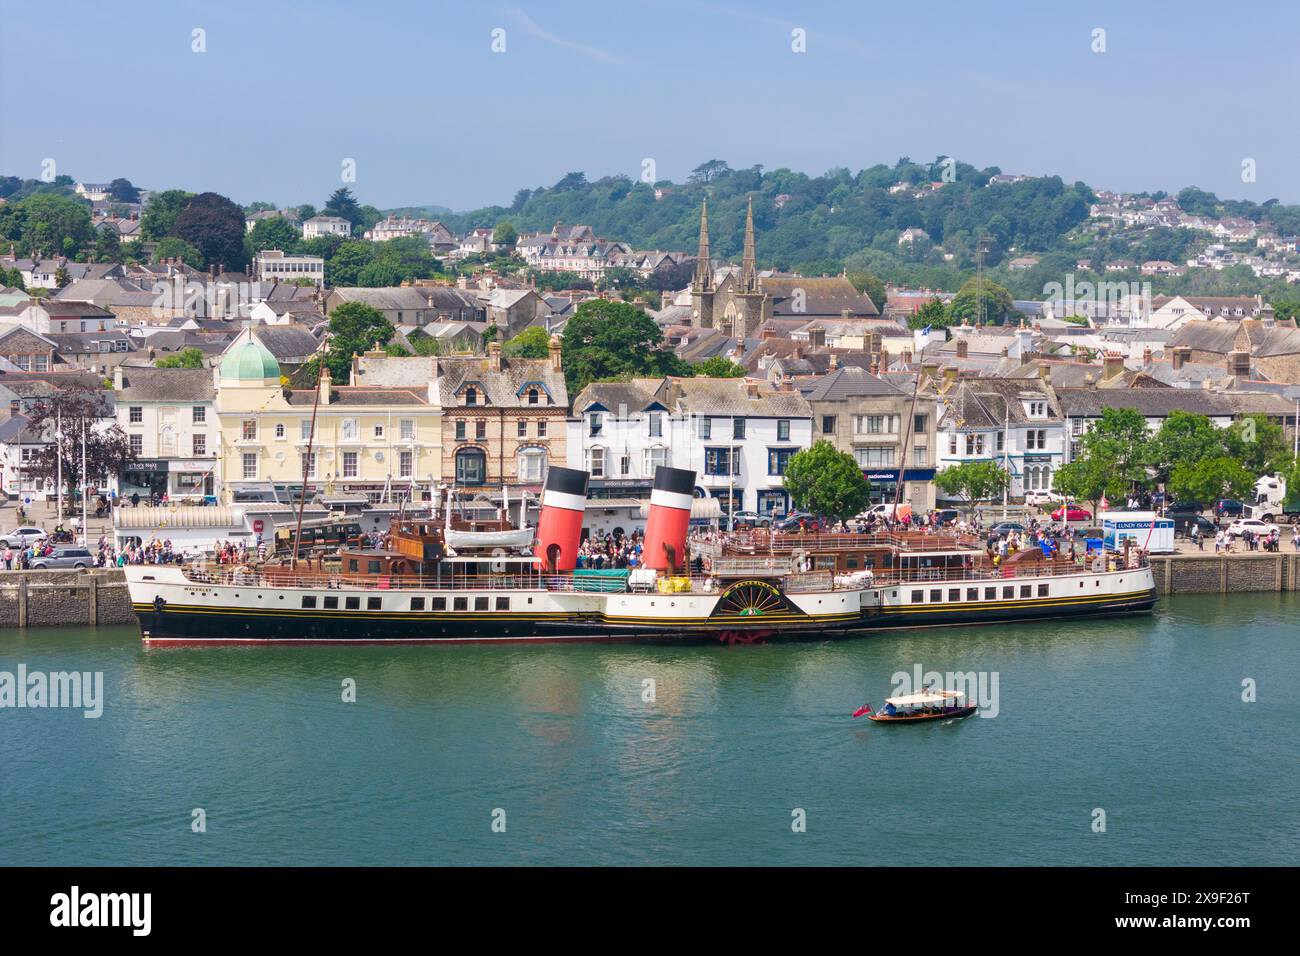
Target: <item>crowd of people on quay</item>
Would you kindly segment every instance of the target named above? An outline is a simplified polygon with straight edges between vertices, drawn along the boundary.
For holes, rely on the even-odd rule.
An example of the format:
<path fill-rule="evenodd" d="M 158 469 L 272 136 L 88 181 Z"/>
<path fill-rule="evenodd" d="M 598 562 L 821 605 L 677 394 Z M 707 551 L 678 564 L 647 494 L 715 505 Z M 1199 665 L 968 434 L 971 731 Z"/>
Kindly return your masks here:
<path fill-rule="evenodd" d="M 643 541 L 643 533 L 635 530 L 631 535 L 619 534 L 606 534 L 604 538 L 590 537 L 582 542 L 578 554 L 578 567 L 594 569 L 634 569 L 640 565 L 642 557 Z"/>

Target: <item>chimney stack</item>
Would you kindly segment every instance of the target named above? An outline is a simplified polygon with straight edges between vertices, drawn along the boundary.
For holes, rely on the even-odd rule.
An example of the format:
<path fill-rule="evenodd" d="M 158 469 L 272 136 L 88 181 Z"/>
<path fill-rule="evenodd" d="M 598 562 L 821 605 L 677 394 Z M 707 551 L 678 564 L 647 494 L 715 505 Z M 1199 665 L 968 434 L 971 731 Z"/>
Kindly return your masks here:
<path fill-rule="evenodd" d="M 548 349 L 551 367 L 553 371 L 559 372 L 563 370 L 561 342 L 559 336 L 553 335 L 550 340 Z"/>
<path fill-rule="evenodd" d="M 1235 349 L 1227 354 L 1227 369 L 1230 375 L 1240 378 L 1250 378 L 1250 352 Z"/>
<path fill-rule="evenodd" d="M 488 364 L 489 372 L 499 373 L 501 370 L 501 344 L 495 340 L 489 343 L 487 350 Z"/>
<path fill-rule="evenodd" d="M 968 341 L 965 337 L 957 338 L 956 345 L 956 354 L 957 358 L 962 359 L 968 358 Z"/>
<path fill-rule="evenodd" d="M 1103 381 L 1108 381 L 1116 377 L 1122 373 L 1124 369 L 1124 364 L 1122 355 L 1112 352 L 1108 352 L 1105 356 L 1104 360 Z"/>
<path fill-rule="evenodd" d="M 1191 349 L 1187 347 L 1174 347 L 1172 350 L 1172 368 L 1176 371 L 1181 369 L 1190 356 Z"/>
<path fill-rule="evenodd" d="M 1143 349 L 1142 361 L 1144 368 L 1150 365 L 1152 360 L 1152 352 L 1149 346 Z"/>

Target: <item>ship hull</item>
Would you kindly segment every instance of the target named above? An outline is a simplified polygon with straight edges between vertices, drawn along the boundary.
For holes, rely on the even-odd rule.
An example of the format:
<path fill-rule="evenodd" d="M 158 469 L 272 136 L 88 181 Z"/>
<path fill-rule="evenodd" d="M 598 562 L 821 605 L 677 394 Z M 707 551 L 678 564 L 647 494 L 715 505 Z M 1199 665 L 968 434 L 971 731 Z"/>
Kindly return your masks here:
<path fill-rule="evenodd" d="M 898 628 L 1006 623 L 1069 617 L 1146 613 L 1157 599 L 1150 571 L 1087 576 L 1076 594 L 1074 578 L 1033 583 L 1033 597 L 964 602 L 928 599 L 935 592 L 883 587 L 786 594 L 767 581 L 742 582 L 720 593 L 654 594 L 503 591 L 475 594 L 381 591 L 340 592 L 260 586 L 215 586 L 187 581 L 177 569 L 132 569 L 128 576 L 133 603 L 145 640 L 151 644 L 508 643 L 566 642 L 743 644 L 845 637 Z"/>

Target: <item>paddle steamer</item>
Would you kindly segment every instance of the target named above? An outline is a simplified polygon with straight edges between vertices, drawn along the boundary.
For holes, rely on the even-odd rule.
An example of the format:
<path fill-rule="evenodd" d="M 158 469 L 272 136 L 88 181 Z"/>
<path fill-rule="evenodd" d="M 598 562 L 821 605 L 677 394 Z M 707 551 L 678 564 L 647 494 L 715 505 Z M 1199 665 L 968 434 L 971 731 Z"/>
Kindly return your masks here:
<path fill-rule="evenodd" d="M 447 522 L 447 515 L 394 519 L 387 549 L 345 545 L 334 560 L 237 567 L 139 565 L 125 568 L 131 596 L 146 641 L 151 643 L 624 641 L 741 643 L 863 634 L 891 627 L 1005 622 L 1082 615 L 1116 615 L 1149 611 L 1157 598 L 1151 569 L 1137 548 L 1076 561 L 1028 548 L 1000 561 L 972 536 L 953 533 L 783 534 L 760 530 L 693 538 L 687 534 L 695 473 L 662 466 L 656 471 L 640 567 L 630 572 L 578 569 L 587 487 L 587 473 L 553 466 L 548 473 L 536 535 L 510 536 L 506 524 L 468 530 Z M 531 539 L 532 547 L 510 546 Z"/>

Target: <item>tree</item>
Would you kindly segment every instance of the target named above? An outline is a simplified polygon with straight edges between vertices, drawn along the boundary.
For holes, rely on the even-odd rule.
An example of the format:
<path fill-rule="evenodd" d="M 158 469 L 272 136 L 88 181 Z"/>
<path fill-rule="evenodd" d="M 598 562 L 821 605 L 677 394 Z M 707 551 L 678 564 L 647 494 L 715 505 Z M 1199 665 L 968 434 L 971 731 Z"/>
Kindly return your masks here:
<path fill-rule="evenodd" d="M 842 520 L 862 512 L 870 501 L 870 486 L 853 456 L 838 450 L 827 440 L 819 440 L 811 448 L 799 451 L 789 459 L 784 477 L 784 484 L 795 508 L 835 520 Z"/>
<path fill-rule="evenodd" d="M 348 187 L 344 186 L 337 189 L 330 195 L 322 212 L 323 215 L 340 217 L 349 221 L 355 234 L 357 227 L 361 224 L 363 219 L 359 203 Z"/>
<path fill-rule="evenodd" d="M 154 255 L 157 263 L 167 259 L 177 258 L 194 269 L 201 269 L 206 266 L 206 262 L 201 252 L 192 245 L 179 238 L 173 237 L 167 237 L 157 243 Z"/>
<path fill-rule="evenodd" d="M 924 329 L 928 327 L 934 329 L 945 328 L 951 324 L 952 318 L 945 304 L 940 299 L 933 299 L 926 302 L 915 312 L 908 317 L 908 326 L 912 329 Z"/>
<path fill-rule="evenodd" d="M 120 237 L 116 227 L 111 224 L 98 228 L 92 251 L 93 260 L 97 262 L 121 262 L 122 253 Z"/>
<path fill-rule="evenodd" d="M 1244 467 L 1256 476 L 1278 472 L 1287 467 L 1292 458 L 1290 446 L 1287 442 L 1281 425 L 1271 422 L 1262 414 L 1250 414 L 1235 422 L 1227 431 L 1227 451 L 1230 456 L 1240 461 Z"/>
<path fill-rule="evenodd" d="M 507 357 L 513 357 L 533 359 L 542 359 L 548 357 L 550 336 L 545 329 L 539 326 L 533 326 L 523 330 L 513 338 L 505 342 L 502 347 L 502 354 Z"/>
<path fill-rule="evenodd" d="M 1168 482 L 1175 467 L 1179 464 L 1196 464 L 1204 460 L 1219 457 L 1227 453 L 1228 432 L 1218 427 L 1206 416 L 1173 409 L 1167 417 L 1151 441 L 1151 462 L 1157 482 Z"/>
<path fill-rule="evenodd" d="M 134 460 L 127 434 L 116 424 L 105 427 L 102 420 L 114 418 L 105 393 L 81 386 L 62 387 L 51 396 L 39 399 L 28 412 L 31 432 L 45 436 L 50 443 L 40 450 L 30 467 L 33 475 L 54 483 L 61 470 L 67 496 L 74 497 L 80 486 L 82 475 L 82 422 L 85 421 L 85 458 L 88 474 L 94 478 L 111 478 Z"/>
<path fill-rule="evenodd" d="M 199 250 L 208 264 L 218 265 L 225 269 L 241 270 L 248 262 L 245 246 L 246 225 L 242 208 L 224 196 L 209 192 L 196 196 L 188 202 L 176 219 L 170 235 L 184 240 Z"/>
<path fill-rule="evenodd" d="M 937 473 L 934 480 L 937 487 L 946 493 L 966 501 L 969 508 L 975 501 L 986 501 L 1000 495 L 1009 484 L 1010 477 L 1004 468 L 992 461 L 969 461 L 947 467 Z"/>
<path fill-rule="evenodd" d="M 689 175 L 688 182 L 708 185 L 727 173 L 731 171 L 727 161 L 712 159 L 696 167 Z"/>
<path fill-rule="evenodd" d="M 745 376 L 746 369 L 724 356 L 718 355 L 709 358 L 692 366 L 692 370 L 695 376 L 699 377 L 722 378 L 741 378 Z"/>
<path fill-rule="evenodd" d="M 108 194 L 119 202 L 126 203 L 138 203 L 140 191 L 126 178 L 115 178 L 108 186 Z"/>
<path fill-rule="evenodd" d="M 965 283 L 949 305 L 949 313 L 954 321 L 975 324 L 982 320 L 991 324 L 1002 324 L 1013 309 L 1011 293 L 1005 288 L 986 278 L 982 279 L 974 278 Z"/>
<path fill-rule="evenodd" d="M 329 339 L 325 359 L 327 368 L 334 382 L 345 383 L 349 380 L 352 356 L 364 353 L 376 345 L 383 347 L 392 339 L 395 329 L 379 310 L 363 303 L 354 301 L 345 303 L 332 311 L 329 317 Z M 308 363 L 311 368 L 308 376 L 315 376 L 315 359 Z"/>
<path fill-rule="evenodd" d="M 501 220 L 494 228 L 492 239 L 493 244 L 500 249 L 513 249 L 518 239 L 518 229 L 508 220 Z"/>
<path fill-rule="evenodd" d="M 886 284 L 869 271 L 861 270 L 856 270 L 847 273 L 847 277 L 851 284 L 859 291 L 867 295 L 880 313 L 883 315 L 887 298 Z"/>
<path fill-rule="evenodd" d="M 662 332 L 653 319 L 640 309 L 627 303 L 593 299 L 581 303 L 565 326 L 562 341 L 562 353 L 567 386 L 570 394 L 576 394 L 591 381 L 629 375 L 686 374 L 687 366 L 670 351 L 664 350 Z"/>
<path fill-rule="evenodd" d="M 172 368 L 199 369 L 204 367 L 204 354 L 200 349 L 193 347 L 186 347 L 177 353 L 159 358 L 155 363 L 155 368 Z"/>
<path fill-rule="evenodd" d="M 558 181 L 553 188 L 553 191 L 558 192 L 578 191 L 586 188 L 588 184 L 584 173 L 579 171 L 577 172 L 569 172 Z"/>
<path fill-rule="evenodd" d="M 141 219 L 140 231 L 143 238 L 147 240 L 160 240 L 169 235 L 179 215 L 194 194 L 183 190 L 172 189 L 152 194 L 145 206 Z"/>
<path fill-rule="evenodd" d="M 1101 418 L 1090 426 L 1079 442 L 1079 452 L 1074 461 L 1058 470 L 1053 480 L 1054 489 L 1070 498 L 1086 500 L 1093 504 L 1095 513 L 1102 498 L 1120 498 L 1150 483 L 1148 467 L 1156 455 L 1144 417 L 1134 409 L 1104 408 Z"/>
<path fill-rule="evenodd" d="M 259 220 L 246 238 L 247 250 L 250 255 L 269 249 L 277 249 L 293 253 L 300 238 L 300 230 L 283 217 L 277 216 Z"/>
<path fill-rule="evenodd" d="M 23 249 L 41 256 L 75 255 L 82 245 L 91 241 L 94 237 L 88 206 L 84 203 L 56 194 L 37 194 L 22 201 L 20 213 L 23 219 L 18 238 Z"/>
<path fill-rule="evenodd" d="M 1255 474 L 1234 458 L 1223 456 L 1195 461 L 1181 462 L 1174 467 L 1167 487 L 1176 499 L 1209 502 L 1222 498 L 1248 499 L 1253 491 L 1256 478 Z"/>

